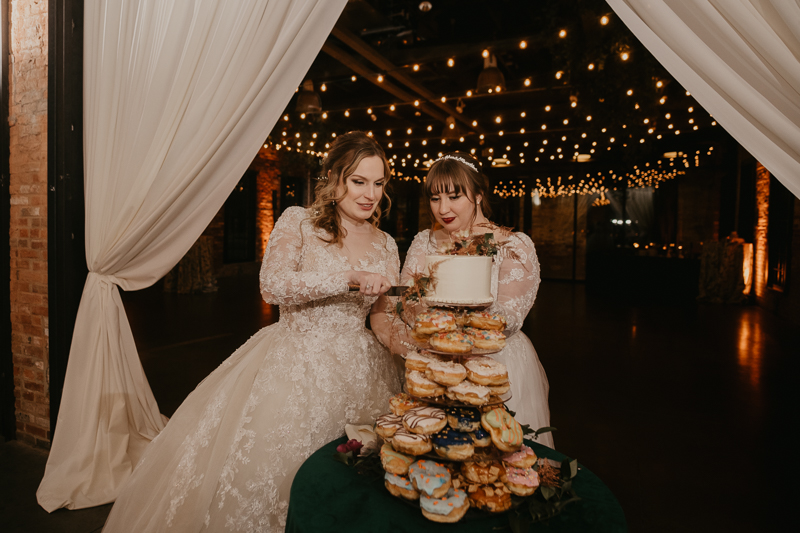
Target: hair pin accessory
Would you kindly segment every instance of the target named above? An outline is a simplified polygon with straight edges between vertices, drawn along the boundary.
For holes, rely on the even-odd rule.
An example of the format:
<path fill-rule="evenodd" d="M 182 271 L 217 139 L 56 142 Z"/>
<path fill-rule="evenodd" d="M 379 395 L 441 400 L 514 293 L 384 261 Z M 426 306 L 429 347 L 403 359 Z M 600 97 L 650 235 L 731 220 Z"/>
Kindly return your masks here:
<path fill-rule="evenodd" d="M 475 172 L 479 172 L 475 165 L 463 158 L 458 156 L 444 155 L 434 161 L 434 164 L 442 160 L 446 160 L 447 159 L 457 161 L 464 164 L 469 167 Z"/>

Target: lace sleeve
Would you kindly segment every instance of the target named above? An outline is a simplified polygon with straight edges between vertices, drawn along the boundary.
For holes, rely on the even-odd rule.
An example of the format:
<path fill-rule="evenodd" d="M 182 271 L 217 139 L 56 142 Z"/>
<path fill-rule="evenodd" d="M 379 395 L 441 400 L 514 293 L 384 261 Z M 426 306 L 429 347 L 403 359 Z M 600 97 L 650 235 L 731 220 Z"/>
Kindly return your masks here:
<path fill-rule="evenodd" d="M 535 300 L 540 281 L 540 269 L 534 245 L 530 238 L 523 233 L 516 233 L 511 236 L 509 249 L 513 251 L 517 257 L 513 258 L 507 255 L 502 258 L 498 277 L 497 296 L 490 310 L 505 316 L 507 321 L 506 335 L 511 336 L 519 331 Z"/>
<path fill-rule="evenodd" d="M 307 216 L 304 207 L 291 207 L 277 221 L 271 234 L 264 256 L 260 273 L 260 284 L 262 297 L 268 304 L 292 305 L 337 295 L 348 291 L 347 273 L 345 271 L 333 273 L 309 272 L 301 272 L 300 267 L 303 256 L 303 249 L 311 244 L 309 240 L 317 238 L 308 232 L 304 235 L 301 226 Z"/>
<path fill-rule="evenodd" d="M 384 234 L 387 240 L 386 245 L 387 254 L 386 269 L 386 276 L 393 285 L 398 285 L 400 274 L 400 263 L 398 247 L 394 239 L 389 234 Z"/>
<path fill-rule="evenodd" d="M 399 298 L 390 298 L 382 295 L 373 305 L 370 317 L 371 328 L 378 338 L 391 352 L 401 354 L 406 352 L 414 345 L 408 334 L 408 329 L 401 319 L 396 315 L 395 308 Z M 424 231 L 416 236 L 409 249 L 400 278 L 400 285 L 407 285 L 411 278 L 411 273 L 424 268 L 424 258 L 426 254 L 426 247 L 429 231 Z M 395 276 L 394 280 L 390 273 L 392 268 L 387 268 L 387 277 L 391 278 L 393 284 L 397 284 Z M 399 255 L 397 259 L 395 272 L 399 272 Z M 393 263 L 389 261 L 386 267 L 391 267 Z M 420 266 L 420 257 L 423 262 Z"/>
<path fill-rule="evenodd" d="M 416 235 L 409 248 L 403 268 L 400 277 L 400 285 L 409 285 L 411 281 L 411 274 L 421 272 L 425 267 L 425 258 L 429 253 L 430 230 L 424 230 Z"/>

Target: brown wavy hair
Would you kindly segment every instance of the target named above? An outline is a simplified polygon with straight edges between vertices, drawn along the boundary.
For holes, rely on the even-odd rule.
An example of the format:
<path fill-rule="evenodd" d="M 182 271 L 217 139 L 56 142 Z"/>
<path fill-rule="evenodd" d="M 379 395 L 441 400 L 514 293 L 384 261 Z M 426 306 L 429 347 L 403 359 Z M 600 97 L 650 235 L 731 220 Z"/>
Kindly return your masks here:
<path fill-rule="evenodd" d="M 488 219 L 491 215 L 491 208 L 489 202 L 490 183 L 487 176 L 483 173 L 480 162 L 471 154 L 462 152 L 449 152 L 438 159 L 429 169 L 424 186 L 425 197 L 428 203 L 432 226 L 437 227 L 437 221 L 430 207 L 430 200 L 432 196 L 453 192 L 465 195 L 472 200 L 474 208 L 470 224 L 470 228 L 477 217 L 477 204 L 475 200 L 478 195 L 482 197 L 480 205 L 483 215 Z M 461 162 L 447 157 L 447 156 L 461 158 L 473 165 L 476 170 Z"/>
<path fill-rule="evenodd" d="M 385 184 L 382 192 L 382 196 L 375 210 L 368 220 L 377 229 L 383 211 L 381 206 L 385 203 L 385 212 L 388 213 L 391 206 L 391 201 L 387 194 L 387 185 L 392 173 L 383 150 L 375 140 L 360 131 L 353 131 L 338 136 L 331 145 L 322 167 L 322 176 L 316 187 L 316 198 L 311 207 L 311 222 L 313 227 L 324 230 L 330 234 L 330 239 L 321 239 L 329 244 L 341 244 L 346 232 L 341 223 L 341 218 L 336 204 L 347 196 L 346 178 L 353 174 L 363 159 L 375 156 L 380 157 L 383 163 Z M 343 194 L 338 194 L 337 190 L 341 184 L 344 188 Z"/>

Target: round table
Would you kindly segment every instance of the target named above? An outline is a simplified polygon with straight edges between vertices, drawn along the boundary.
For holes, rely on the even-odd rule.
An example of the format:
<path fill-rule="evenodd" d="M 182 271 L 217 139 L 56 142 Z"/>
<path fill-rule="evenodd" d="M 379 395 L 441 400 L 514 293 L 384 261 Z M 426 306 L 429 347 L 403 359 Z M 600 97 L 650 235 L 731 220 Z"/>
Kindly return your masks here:
<path fill-rule="evenodd" d="M 384 531 L 418 533 L 447 530 L 467 533 L 497 531 L 500 527 L 509 531 L 507 514 L 481 514 L 470 520 L 463 520 L 456 524 L 439 524 L 425 519 L 418 507 L 392 496 L 384 487 L 382 477 L 356 474 L 355 469 L 334 459 L 335 448 L 347 439 L 341 438 L 322 447 L 306 460 L 297 473 L 292 485 L 286 533 L 308 533 L 345 531 L 351 533 Z M 624 514 L 615 497 L 599 478 L 581 464 L 579 472 L 573 481 L 573 488 L 581 500 L 569 504 L 562 513 L 546 521 L 532 524 L 530 531 L 554 533 L 569 532 L 602 532 L 615 533 L 628 531 Z M 566 458 L 563 454 L 537 443 L 526 442 L 540 456 L 560 461 Z"/>

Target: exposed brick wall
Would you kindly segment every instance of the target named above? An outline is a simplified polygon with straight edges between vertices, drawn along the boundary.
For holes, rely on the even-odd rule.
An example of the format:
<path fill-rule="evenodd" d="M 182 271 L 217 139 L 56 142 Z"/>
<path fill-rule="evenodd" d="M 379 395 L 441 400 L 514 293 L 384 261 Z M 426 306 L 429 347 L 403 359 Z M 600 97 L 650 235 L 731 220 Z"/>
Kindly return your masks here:
<path fill-rule="evenodd" d="M 257 170 L 257 202 L 256 223 L 257 227 L 256 236 L 256 256 L 259 261 L 264 254 L 276 217 L 276 213 L 278 206 L 273 206 L 273 191 L 279 199 L 280 189 L 280 177 L 277 154 L 273 148 L 262 147 L 249 168 Z"/>
<path fill-rule="evenodd" d="M 48 368 L 47 202 L 47 97 L 48 37 L 47 1 L 13 0 L 9 2 L 10 20 L 10 49 L 11 53 L 9 89 L 10 159 L 10 299 L 17 427 L 17 438 L 38 446 L 49 447 L 50 439 Z"/>
<path fill-rule="evenodd" d="M 759 163 L 756 164 L 756 207 L 757 211 L 754 252 L 755 256 L 754 267 L 754 285 L 756 297 L 763 306 L 765 304 L 764 299 L 766 295 L 768 249 L 767 233 L 768 227 L 770 176 L 769 171 Z"/>

